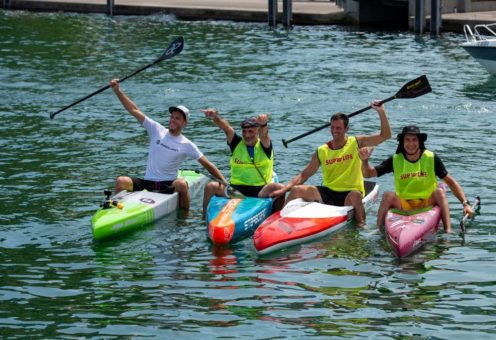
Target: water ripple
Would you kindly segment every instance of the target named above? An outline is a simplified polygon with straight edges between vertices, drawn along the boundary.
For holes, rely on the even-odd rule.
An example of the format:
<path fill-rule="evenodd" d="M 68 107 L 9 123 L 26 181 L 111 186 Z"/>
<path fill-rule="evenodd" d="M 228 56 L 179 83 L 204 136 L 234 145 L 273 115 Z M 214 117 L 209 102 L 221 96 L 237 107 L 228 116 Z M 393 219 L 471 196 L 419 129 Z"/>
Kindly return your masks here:
<path fill-rule="evenodd" d="M 376 32 L 353 27 L 323 26 L 296 27 L 290 31 L 267 29 L 263 23 L 185 22 L 166 15 L 139 17 L 0 11 L 2 38 L 0 46 L 0 115 L 3 119 L 0 158 L 0 242 L 2 325 L 6 337 L 80 338 L 167 337 L 173 338 L 222 337 L 276 338 L 337 337 L 369 338 L 430 337 L 445 339 L 468 337 L 489 338 L 494 336 L 495 281 L 494 270 L 496 205 L 491 199 L 496 191 L 492 159 L 496 158 L 492 125 L 495 82 L 458 45 L 464 38 L 458 34 L 445 34 L 435 39 L 403 32 Z M 48 114 L 149 63 L 162 54 L 169 41 L 182 34 L 187 44 L 179 57 L 165 61 L 122 84 L 123 88 L 144 112 L 160 122 L 167 122 L 167 106 L 181 104 L 190 107 L 193 116 L 185 132 L 223 172 L 228 173 L 228 152 L 224 135 L 202 116 L 200 108 L 215 107 L 236 126 L 247 116 L 270 111 L 270 133 L 273 139 L 278 176 L 284 183 L 304 168 L 316 146 L 329 139 L 327 128 L 285 147 L 279 142 L 326 123 L 332 113 L 339 111 L 350 113 L 368 105 L 373 100 L 393 96 L 405 82 L 426 73 L 434 91 L 414 100 L 395 100 L 386 104 L 394 135 L 405 125 L 416 123 L 428 134 L 427 146 L 441 156 L 449 172 L 461 183 L 468 197 L 482 196 L 482 212 L 468 227 L 466 237 L 440 234 L 419 253 L 403 261 L 393 258 L 381 234 L 349 228 L 320 240 L 265 256 L 258 256 L 250 239 L 225 249 L 209 245 L 197 197 L 189 215 L 171 215 L 121 239 L 99 242 L 92 241 L 90 218 L 100 202 L 103 188 L 112 188 L 118 174 L 142 175 L 145 167 L 147 136 L 109 90 L 49 119 Z M 369 111 L 351 119 L 350 134 L 372 133 L 379 128 L 376 112 Z M 393 153 L 397 144 L 391 139 L 376 149 L 373 163 Z M 448 195 L 454 222 L 458 221 L 462 212 L 455 196 Z M 382 191 L 393 189 L 392 178 L 378 178 Z M 322 176 L 316 175 L 309 183 L 318 184 Z M 196 162 L 187 162 L 186 167 L 199 168 Z M 371 212 L 367 221 L 374 220 L 375 210 Z"/>

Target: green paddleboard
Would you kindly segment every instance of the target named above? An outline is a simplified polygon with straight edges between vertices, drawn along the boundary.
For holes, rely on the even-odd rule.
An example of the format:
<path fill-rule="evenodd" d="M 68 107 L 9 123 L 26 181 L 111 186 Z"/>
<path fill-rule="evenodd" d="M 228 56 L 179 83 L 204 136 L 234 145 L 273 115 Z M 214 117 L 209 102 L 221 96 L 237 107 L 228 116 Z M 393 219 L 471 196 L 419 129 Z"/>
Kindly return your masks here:
<path fill-rule="evenodd" d="M 117 236 L 139 228 L 148 224 L 176 210 L 178 205 L 178 193 L 163 194 L 146 191 L 142 191 L 132 192 L 122 191 L 110 199 L 114 202 L 108 209 L 101 208 L 92 216 L 92 221 L 93 239 L 98 240 Z M 201 191 L 208 180 L 205 176 L 194 171 L 186 170 L 179 170 L 178 177 L 185 178 L 189 186 L 190 197 L 193 197 Z"/>

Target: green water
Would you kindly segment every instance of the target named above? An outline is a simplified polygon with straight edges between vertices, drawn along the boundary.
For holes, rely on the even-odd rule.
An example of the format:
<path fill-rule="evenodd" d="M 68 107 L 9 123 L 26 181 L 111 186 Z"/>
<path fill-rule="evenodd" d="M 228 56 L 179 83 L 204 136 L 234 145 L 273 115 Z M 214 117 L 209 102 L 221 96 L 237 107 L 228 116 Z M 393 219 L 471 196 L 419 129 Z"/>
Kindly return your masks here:
<path fill-rule="evenodd" d="M 496 141 L 493 130 L 496 82 L 460 46 L 463 35 L 446 34 L 437 39 L 400 32 L 373 32 L 333 26 L 296 27 L 290 32 L 269 30 L 262 24 L 219 22 L 182 22 L 166 16 L 109 18 L 100 15 L 46 14 L 0 11 L 0 116 L 2 120 L 0 143 L 0 332 L 4 338 L 216 338 L 305 338 L 309 337 L 479 339 L 496 337 L 496 279 L 494 146 Z M 222 133 L 203 117 L 200 108 L 215 106 L 236 126 L 246 115 L 271 112 L 270 130 L 276 154 L 276 169 L 281 181 L 287 181 L 305 166 L 316 146 L 327 141 L 329 134 L 325 129 L 283 148 L 281 141 L 323 124 L 334 111 L 352 112 L 368 105 L 371 100 L 389 98 L 406 82 L 426 73 L 434 92 L 416 99 L 391 101 L 386 106 L 395 135 L 404 125 L 416 123 L 429 135 L 427 146 L 441 156 L 449 172 L 462 184 L 469 198 L 480 195 L 483 203 L 481 213 L 469 227 L 465 238 L 441 233 L 417 255 L 399 262 L 392 256 L 381 235 L 359 230 L 352 226 L 323 239 L 265 257 L 258 257 L 250 239 L 226 249 L 211 248 L 200 212 L 201 197 L 195 197 L 190 215 L 174 214 L 123 238 L 103 243 L 92 242 L 90 219 L 102 198 L 102 188 L 111 187 L 119 174 L 144 175 L 148 139 L 142 128 L 123 109 L 109 90 L 58 115 L 53 121 L 47 115 L 107 84 L 109 79 L 123 76 L 155 60 L 178 34 L 185 37 L 185 49 L 179 56 L 157 65 L 125 82 L 122 87 L 152 119 L 167 122 L 166 107 L 183 103 L 192 110 L 192 119 L 185 132 L 220 169 L 228 174 L 228 150 Z M 350 134 L 371 133 L 379 128 L 376 112 L 370 111 L 352 118 Z M 396 141 L 389 140 L 375 150 L 374 163 L 394 152 Z M 461 217 L 461 204 L 449 193 L 454 227 Z M 378 179 L 382 191 L 394 188 L 391 176 Z M 368 222 L 373 230 L 376 210 L 368 213 Z M 185 166 L 199 168 L 194 161 Z M 320 183 L 317 175 L 309 183 Z"/>

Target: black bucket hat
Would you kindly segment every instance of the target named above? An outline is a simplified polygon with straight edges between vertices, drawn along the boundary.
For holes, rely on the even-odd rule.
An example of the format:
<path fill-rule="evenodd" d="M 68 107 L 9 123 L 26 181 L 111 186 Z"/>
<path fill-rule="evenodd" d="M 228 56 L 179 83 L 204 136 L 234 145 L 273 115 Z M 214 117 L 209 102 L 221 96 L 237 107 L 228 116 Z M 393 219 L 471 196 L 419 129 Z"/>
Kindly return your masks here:
<path fill-rule="evenodd" d="M 255 117 L 250 117 L 246 119 L 241 123 L 241 127 L 244 128 L 256 127 L 260 127 L 260 125 Z"/>
<path fill-rule="evenodd" d="M 403 128 L 401 133 L 397 135 L 397 141 L 403 141 L 404 136 L 407 134 L 413 134 L 418 136 L 420 142 L 425 142 L 427 139 L 427 134 L 423 133 L 422 134 L 420 130 L 417 126 L 413 125 L 408 125 L 410 126 L 406 126 Z"/>

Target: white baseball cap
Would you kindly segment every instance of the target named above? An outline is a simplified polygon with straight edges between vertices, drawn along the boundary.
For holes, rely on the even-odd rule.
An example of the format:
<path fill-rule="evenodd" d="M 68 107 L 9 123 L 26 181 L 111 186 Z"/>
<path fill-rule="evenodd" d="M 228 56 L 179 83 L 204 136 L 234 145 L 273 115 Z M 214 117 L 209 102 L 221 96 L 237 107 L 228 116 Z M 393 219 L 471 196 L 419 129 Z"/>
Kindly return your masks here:
<path fill-rule="evenodd" d="M 190 113 L 189 109 L 182 105 L 178 105 L 180 106 L 173 106 L 169 107 L 169 112 L 171 113 L 174 111 L 179 111 L 183 113 L 185 117 L 186 121 L 189 121 L 190 117 Z"/>

